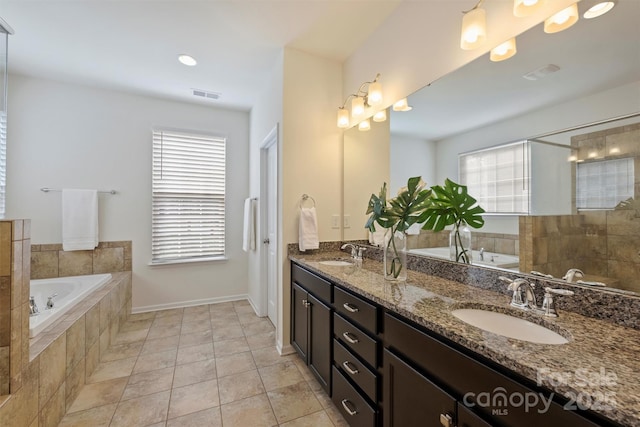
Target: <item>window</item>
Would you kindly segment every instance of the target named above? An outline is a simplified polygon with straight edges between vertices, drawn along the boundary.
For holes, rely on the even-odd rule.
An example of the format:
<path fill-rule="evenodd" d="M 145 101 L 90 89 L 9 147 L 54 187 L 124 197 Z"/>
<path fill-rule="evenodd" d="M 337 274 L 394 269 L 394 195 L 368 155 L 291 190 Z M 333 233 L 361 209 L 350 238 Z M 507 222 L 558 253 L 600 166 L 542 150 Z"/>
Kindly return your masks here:
<path fill-rule="evenodd" d="M 634 196 L 634 158 L 624 158 L 623 159 L 595 161 L 577 163 L 576 172 L 576 205 L 578 209 L 612 209 L 620 202 Z"/>
<path fill-rule="evenodd" d="M 529 146 L 528 141 L 518 142 L 459 155 L 459 175 L 460 183 L 467 186 L 470 195 L 477 199 L 479 205 L 485 209 L 487 213 L 516 214 L 524 214 L 529 212 Z"/>
<path fill-rule="evenodd" d="M 225 257 L 225 154 L 226 138 L 180 131 L 154 130 L 153 135 L 152 198 L 152 264 L 205 260 Z"/>
<path fill-rule="evenodd" d="M 6 114 L 4 111 L 0 111 L 0 218 L 4 218 L 5 216 L 6 183 L 6 127 L 7 123 L 6 118 Z"/>

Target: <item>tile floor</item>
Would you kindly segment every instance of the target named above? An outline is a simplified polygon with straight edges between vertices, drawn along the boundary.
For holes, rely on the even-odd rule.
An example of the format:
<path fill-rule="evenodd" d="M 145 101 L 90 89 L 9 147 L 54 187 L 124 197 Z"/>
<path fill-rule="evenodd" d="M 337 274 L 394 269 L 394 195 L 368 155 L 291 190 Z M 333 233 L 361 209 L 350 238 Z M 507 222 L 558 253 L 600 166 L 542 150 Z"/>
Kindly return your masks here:
<path fill-rule="evenodd" d="M 115 340 L 59 425 L 63 427 L 136 426 L 189 426 L 259 427 L 263 426 L 312 427 L 348 426 L 341 415 L 297 355 L 280 356 L 275 349 L 274 328 L 268 319 L 257 317 L 246 300 L 132 315 Z"/>

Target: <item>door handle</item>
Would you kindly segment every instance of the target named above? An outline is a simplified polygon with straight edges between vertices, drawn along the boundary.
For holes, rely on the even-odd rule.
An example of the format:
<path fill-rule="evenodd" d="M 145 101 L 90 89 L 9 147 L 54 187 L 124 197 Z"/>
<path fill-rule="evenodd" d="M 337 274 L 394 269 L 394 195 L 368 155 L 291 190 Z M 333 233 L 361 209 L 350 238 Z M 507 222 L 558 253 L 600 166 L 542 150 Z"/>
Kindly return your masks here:
<path fill-rule="evenodd" d="M 352 313 L 355 313 L 359 311 L 359 308 L 349 303 L 344 303 L 343 306 L 346 310 Z"/>
<path fill-rule="evenodd" d="M 345 332 L 342 334 L 346 341 L 347 341 L 352 344 L 355 344 L 359 342 L 359 341 L 356 336 L 348 332 Z"/>
<path fill-rule="evenodd" d="M 264 240 L 263 238 L 263 244 L 268 244 L 270 243 L 270 239 L 269 238 L 265 238 Z"/>
<path fill-rule="evenodd" d="M 357 410 L 353 409 L 350 408 L 348 404 L 352 404 L 351 402 L 346 399 L 342 399 L 341 403 L 346 412 L 351 416 L 353 416 L 357 414 Z"/>
<path fill-rule="evenodd" d="M 342 364 L 342 365 L 349 374 L 354 375 L 359 373 L 359 371 L 358 369 L 354 367 L 355 368 L 350 367 L 353 365 L 348 361 L 344 361 Z"/>

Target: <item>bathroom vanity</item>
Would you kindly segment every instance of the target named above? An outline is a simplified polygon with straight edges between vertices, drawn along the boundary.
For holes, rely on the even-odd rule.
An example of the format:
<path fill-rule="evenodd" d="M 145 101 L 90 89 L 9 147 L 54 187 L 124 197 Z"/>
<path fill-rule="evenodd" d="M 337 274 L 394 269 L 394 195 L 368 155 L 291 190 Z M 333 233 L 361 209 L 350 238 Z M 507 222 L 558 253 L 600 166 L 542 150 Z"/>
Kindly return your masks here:
<path fill-rule="evenodd" d="M 559 319 L 550 320 L 509 307 L 509 295 L 410 270 L 407 283 L 395 283 L 383 280 L 381 263 L 367 258 L 363 267 L 328 265 L 320 261 L 345 257 L 343 252 L 291 255 L 292 301 L 292 343 L 351 426 L 517 426 L 640 426 L 639 389 L 637 378 L 640 366 L 636 356 L 640 342 L 640 331 L 561 310 Z M 541 324 L 566 338 L 568 343 L 560 345 L 538 344 L 527 341 L 527 330 L 522 331 L 523 340 L 509 338 L 471 326 L 454 317 L 450 312 L 461 308 L 478 308 L 505 313 Z"/>

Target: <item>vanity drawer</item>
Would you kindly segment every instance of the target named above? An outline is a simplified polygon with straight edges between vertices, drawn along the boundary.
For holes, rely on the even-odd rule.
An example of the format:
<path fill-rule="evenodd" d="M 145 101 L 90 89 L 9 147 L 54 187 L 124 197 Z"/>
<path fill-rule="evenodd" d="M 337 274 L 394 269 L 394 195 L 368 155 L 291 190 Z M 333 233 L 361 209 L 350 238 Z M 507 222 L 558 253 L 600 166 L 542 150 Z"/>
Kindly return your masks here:
<path fill-rule="evenodd" d="M 331 304 L 332 300 L 331 296 L 332 290 L 332 284 L 326 280 L 310 272 L 295 264 L 292 264 L 291 276 L 293 281 L 297 283 L 319 299 L 326 303 Z"/>
<path fill-rule="evenodd" d="M 333 367 L 333 377 L 332 400 L 349 425 L 352 427 L 375 427 L 376 423 L 376 412 L 335 367 Z"/>
<path fill-rule="evenodd" d="M 342 371 L 344 375 L 352 380 L 373 402 L 377 402 L 378 398 L 377 375 L 373 372 L 337 340 L 334 340 L 334 351 L 333 356 L 335 365 Z"/>
<path fill-rule="evenodd" d="M 378 330 L 378 314 L 377 307 L 373 305 L 361 298 L 336 287 L 334 290 L 334 304 L 335 310 L 350 320 L 358 324 L 373 334 L 377 334 Z"/>
<path fill-rule="evenodd" d="M 334 312 L 334 336 L 344 345 L 368 363 L 374 368 L 378 366 L 378 350 L 377 341 L 369 336 L 363 331 L 349 322 L 338 314 Z"/>

